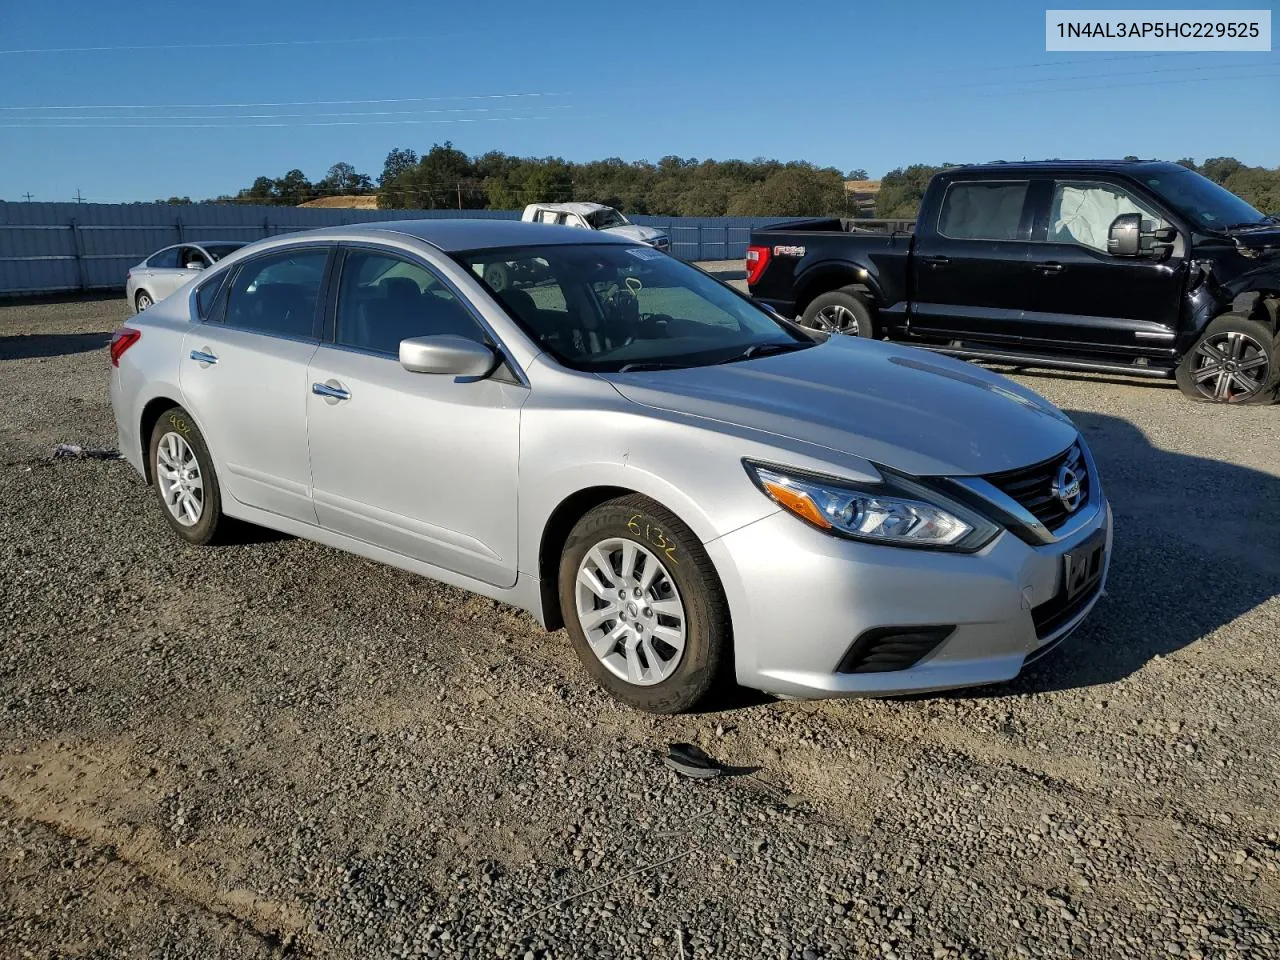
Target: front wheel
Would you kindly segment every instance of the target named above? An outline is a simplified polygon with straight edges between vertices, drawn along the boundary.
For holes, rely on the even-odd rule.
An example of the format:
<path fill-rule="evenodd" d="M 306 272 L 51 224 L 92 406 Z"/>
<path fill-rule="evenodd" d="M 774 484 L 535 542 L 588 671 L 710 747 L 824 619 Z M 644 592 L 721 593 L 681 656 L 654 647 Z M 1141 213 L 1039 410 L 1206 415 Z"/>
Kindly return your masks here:
<path fill-rule="evenodd" d="M 619 701 L 651 713 L 679 713 L 693 708 L 710 693 L 730 663 L 731 636 L 727 603 L 711 562 L 697 537 L 674 514 L 647 498 L 635 495 L 609 501 L 588 512 L 571 530 L 561 560 L 558 588 L 562 612 L 575 651 L 595 680 Z"/>
<path fill-rule="evenodd" d="M 801 325 L 827 333 L 866 337 L 875 337 L 874 321 L 869 303 L 858 293 L 842 290 L 828 292 L 817 297 L 804 310 L 800 319 Z"/>
<path fill-rule="evenodd" d="M 1184 394 L 1199 401 L 1239 404 L 1265 404 L 1275 402 L 1280 378 L 1280 340 L 1267 324 L 1241 314 L 1226 314 L 1212 321 L 1196 344 L 1182 359 L 1176 371 L 1177 383 Z"/>

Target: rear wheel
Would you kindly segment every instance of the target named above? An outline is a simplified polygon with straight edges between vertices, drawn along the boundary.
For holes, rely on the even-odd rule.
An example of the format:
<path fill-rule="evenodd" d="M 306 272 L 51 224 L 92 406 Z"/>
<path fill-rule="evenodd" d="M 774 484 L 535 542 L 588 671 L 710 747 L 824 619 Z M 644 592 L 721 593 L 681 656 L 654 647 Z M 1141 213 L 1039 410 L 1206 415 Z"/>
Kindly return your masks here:
<path fill-rule="evenodd" d="M 824 293 L 814 299 L 803 312 L 800 322 L 804 326 L 825 332 L 865 337 L 875 337 L 874 322 L 869 303 L 858 293 L 842 290 Z"/>
<path fill-rule="evenodd" d="M 136 311 L 140 313 L 149 308 L 153 303 L 151 296 L 145 291 L 139 291 L 135 298 Z"/>
<path fill-rule="evenodd" d="M 587 513 L 570 532 L 561 560 L 558 589 L 562 612 L 574 649 L 592 676 L 615 698 L 638 709 L 659 713 L 676 713 L 692 709 L 710 693 L 730 662 L 730 623 L 725 599 L 716 573 L 699 540 L 685 524 L 659 504 L 635 494 L 604 503 Z"/>
<path fill-rule="evenodd" d="M 231 522 L 222 514 L 220 491 L 211 456 L 198 428 L 183 408 L 176 406 L 161 414 L 153 429 L 150 445 L 150 467 L 165 518 L 180 538 L 197 546 L 213 543 Z"/>
<path fill-rule="evenodd" d="M 1240 314 L 1226 314 L 1211 322 L 1200 339 L 1181 361 L 1175 374 L 1181 392 L 1194 399 L 1208 402 L 1242 404 L 1263 404 L 1275 402 L 1280 378 L 1280 339 L 1267 324 Z"/>

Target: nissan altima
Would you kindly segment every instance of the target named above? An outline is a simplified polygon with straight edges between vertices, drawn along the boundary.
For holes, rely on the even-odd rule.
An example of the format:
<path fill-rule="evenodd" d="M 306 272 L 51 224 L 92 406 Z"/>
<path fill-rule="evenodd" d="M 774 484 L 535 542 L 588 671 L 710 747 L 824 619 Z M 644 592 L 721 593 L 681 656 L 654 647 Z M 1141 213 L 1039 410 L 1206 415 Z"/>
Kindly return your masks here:
<path fill-rule="evenodd" d="M 111 343 L 111 395 L 123 454 L 154 490 L 165 520 L 187 544 L 209 544 L 245 521 L 304 537 L 516 605 L 571 643 L 589 673 L 618 700 L 642 709 L 668 713 L 693 708 L 726 679 L 780 695 L 808 697 L 900 694 L 1005 681 L 1062 640 L 1087 616 L 1104 589 L 1111 548 L 1111 514 L 1090 449 L 1067 417 L 1030 390 L 974 366 L 897 344 L 825 335 L 800 328 L 691 266 L 632 240 L 554 226 L 483 220 L 423 220 L 332 228 L 264 240 L 230 254 L 117 331 Z M 483 279 L 492 263 L 515 264 L 517 281 L 496 292 Z"/>

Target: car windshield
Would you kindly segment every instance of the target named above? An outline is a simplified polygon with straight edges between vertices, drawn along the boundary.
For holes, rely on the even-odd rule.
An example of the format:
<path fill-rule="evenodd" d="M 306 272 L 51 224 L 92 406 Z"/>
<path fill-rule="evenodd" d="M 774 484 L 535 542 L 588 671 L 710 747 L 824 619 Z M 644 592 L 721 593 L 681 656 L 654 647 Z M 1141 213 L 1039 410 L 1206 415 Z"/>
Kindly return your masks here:
<path fill-rule="evenodd" d="M 457 254 L 455 258 L 481 278 L 496 299 L 529 336 L 564 364 L 575 369 L 604 372 L 701 366 L 812 346 L 816 342 L 695 268 L 646 246 L 586 244 L 488 250 Z"/>
<path fill-rule="evenodd" d="M 619 226 L 627 225 L 631 222 L 618 211 L 612 208 L 607 208 L 589 215 L 588 220 L 594 229 L 601 230 Z"/>
<path fill-rule="evenodd" d="M 1230 227 L 1266 223 L 1269 219 L 1245 201 L 1211 180 L 1189 169 L 1185 169 L 1156 177 L 1148 177 L 1145 181 L 1151 189 L 1199 227 L 1218 230 Z"/>
<path fill-rule="evenodd" d="M 203 244 L 203 248 L 215 262 L 229 255 L 244 246 L 246 244 L 239 242 L 228 242 L 222 243 Z"/>

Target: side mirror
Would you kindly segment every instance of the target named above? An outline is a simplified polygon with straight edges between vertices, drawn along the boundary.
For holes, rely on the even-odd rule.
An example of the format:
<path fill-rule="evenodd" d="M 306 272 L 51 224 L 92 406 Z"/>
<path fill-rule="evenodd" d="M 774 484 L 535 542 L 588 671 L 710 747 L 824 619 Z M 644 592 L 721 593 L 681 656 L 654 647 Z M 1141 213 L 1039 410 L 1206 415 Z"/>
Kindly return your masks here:
<path fill-rule="evenodd" d="M 1134 212 L 1122 214 L 1116 217 L 1111 223 L 1108 234 L 1107 252 L 1113 256 L 1126 257 L 1135 257 L 1139 255 L 1142 230 L 1142 214 Z"/>
<path fill-rule="evenodd" d="M 484 377 L 493 371 L 499 359 L 494 351 L 488 346 L 458 335 L 437 335 L 404 339 L 399 344 L 399 361 L 408 372 L 469 377 Z"/>
<path fill-rule="evenodd" d="M 205 264 L 198 261 L 190 261 L 185 265 L 187 270 L 201 270 L 205 268 Z"/>

